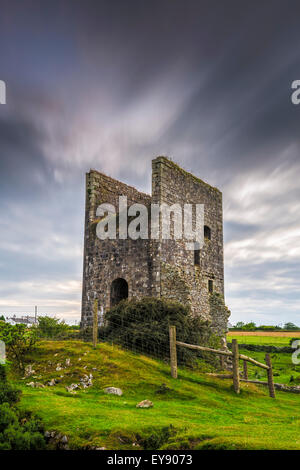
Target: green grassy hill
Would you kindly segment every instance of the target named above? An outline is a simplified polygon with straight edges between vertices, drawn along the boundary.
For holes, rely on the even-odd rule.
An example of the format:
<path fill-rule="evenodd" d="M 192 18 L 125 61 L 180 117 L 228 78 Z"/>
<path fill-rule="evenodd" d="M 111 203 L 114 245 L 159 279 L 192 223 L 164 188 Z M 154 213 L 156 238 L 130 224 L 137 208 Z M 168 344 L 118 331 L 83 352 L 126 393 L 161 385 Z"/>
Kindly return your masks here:
<path fill-rule="evenodd" d="M 53 342 L 40 342 L 30 361 L 35 371 L 33 376 L 22 380 L 14 378 L 24 391 L 20 406 L 24 409 L 33 411 L 42 417 L 48 431 L 58 431 L 68 436 L 70 448 L 103 447 L 112 449 L 300 449 L 299 424 L 300 426 L 300 396 L 278 391 L 276 400 L 269 398 L 265 387 L 243 384 L 240 396 L 234 394 L 230 381 L 214 379 L 202 373 L 179 368 L 178 380 L 170 378 L 170 369 L 167 364 L 102 343 L 94 351 L 90 344 L 77 341 Z M 78 381 L 81 376 L 93 373 L 93 386 L 72 394 L 66 391 L 65 386 Z M 59 384 L 42 388 L 31 388 L 25 384 L 34 380 L 44 384 L 52 378 L 62 378 Z M 120 387 L 123 391 L 123 396 L 107 395 L 102 389 L 109 386 Z M 136 403 L 149 398 L 154 404 L 153 408 L 145 409 L 136 408 Z M 65 367 L 65 360 L 71 358 L 71 366 Z M 63 370 L 55 371 L 58 363 L 62 364 Z"/>

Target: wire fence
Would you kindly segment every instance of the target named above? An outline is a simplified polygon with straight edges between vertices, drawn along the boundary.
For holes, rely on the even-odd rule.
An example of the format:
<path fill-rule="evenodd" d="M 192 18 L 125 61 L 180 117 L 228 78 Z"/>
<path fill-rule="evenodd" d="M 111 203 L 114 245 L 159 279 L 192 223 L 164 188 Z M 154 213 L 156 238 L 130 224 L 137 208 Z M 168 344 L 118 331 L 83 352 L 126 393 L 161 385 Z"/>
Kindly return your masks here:
<path fill-rule="evenodd" d="M 170 353 L 169 324 L 151 319 L 151 327 L 147 322 L 147 318 L 139 319 L 134 315 L 126 311 L 126 316 L 121 314 L 113 319 L 107 320 L 104 315 L 101 319 L 98 329 L 98 341 L 104 343 L 115 345 L 138 354 L 145 355 L 152 358 L 160 360 L 167 364 L 170 364 Z M 179 366 L 195 370 L 198 369 L 214 370 L 221 367 L 221 361 L 212 354 L 204 351 L 192 351 L 184 348 L 180 348 L 177 354 L 177 358 Z M 91 326 L 82 330 L 80 334 L 81 339 L 85 341 L 92 341 L 93 337 L 93 329 Z M 178 327 L 178 341 L 186 341 L 186 337 Z"/>
<path fill-rule="evenodd" d="M 126 310 L 126 314 L 121 314 L 111 319 L 107 320 L 105 315 L 99 313 L 97 308 L 97 336 L 98 342 L 117 346 L 134 353 L 147 356 L 151 358 L 161 360 L 166 364 L 170 364 L 169 325 L 165 322 L 162 324 L 161 320 L 155 320 L 151 319 L 151 326 L 149 318 L 138 318 Z M 180 367 L 185 367 L 191 369 L 196 369 L 203 368 L 203 361 L 215 368 L 220 365 L 220 361 L 216 359 L 213 355 L 203 352 L 186 350 L 185 348 L 181 348 L 178 352 L 178 363 Z M 6 319 L 17 322 L 23 323 L 30 327 L 36 324 L 39 317 L 45 316 L 59 317 L 54 314 L 49 314 L 50 309 L 54 312 L 54 307 L 49 306 L 45 307 L 31 307 L 27 306 L 27 310 L 21 307 L 18 308 L 19 311 L 11 312 L 7 315 L 3 314 Z M 93 327 L 90 326 L 85 328 L 70 330 L 57 335 L 43 336 L 39 339 L 55 341 L 68 340 L 93 341 Z M 177 339 L 180 341 L 186 341 L 186 337 L 181 332 L 180 328 L 177 328 Z M 79 326 L 79 320 L 76 323 L 71 326 Z M 49 311 L 44 313 L 44 309 Z M 31 308 L 34 313 L 30 312 Z"/>

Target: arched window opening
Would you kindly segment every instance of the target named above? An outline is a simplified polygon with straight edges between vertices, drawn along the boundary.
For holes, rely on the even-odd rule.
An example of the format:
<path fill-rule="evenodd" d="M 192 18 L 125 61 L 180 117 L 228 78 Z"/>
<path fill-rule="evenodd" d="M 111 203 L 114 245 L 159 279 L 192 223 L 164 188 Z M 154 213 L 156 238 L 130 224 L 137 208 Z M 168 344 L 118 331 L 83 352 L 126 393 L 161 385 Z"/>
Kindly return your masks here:
<path fill-rule="evenodd" d="M 211 231 L 210 227 L 209 227 L 205 225 L 204 228 L 204 238 L 207 240 L 211 240 Z"/>
<path fill-rule="evenodd" d="M 213 280 L 208 280 L 208 289 L 209 293 L 213 293 Z"/>
<path fill-rule="evenodd" d="M 111 307 L 112 307 L 118 304 L 121 300 L 129 298 L 128 297 L 128 284 L 125 279 L 121 278 L 117 278 L 112 282 L 111 287 L 110 301 Z"/>

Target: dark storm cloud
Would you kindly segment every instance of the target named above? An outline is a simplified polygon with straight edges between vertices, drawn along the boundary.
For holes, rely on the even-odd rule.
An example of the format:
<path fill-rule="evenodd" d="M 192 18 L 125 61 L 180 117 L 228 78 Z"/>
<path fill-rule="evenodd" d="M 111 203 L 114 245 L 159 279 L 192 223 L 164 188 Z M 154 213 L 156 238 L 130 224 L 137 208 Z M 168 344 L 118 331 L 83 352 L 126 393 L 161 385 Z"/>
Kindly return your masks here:
<path fill-rule="evenodd" d="M 40 145 L 42 140 L 42 136 L 35 123 L 18 116 L 5 117 L 3 114 L 0 119 L 0 147 L 1 151 L 0 168 L 0 172 L 1 192 L 4 197 L 20 197 L 20 192 L 24 197 L 32 192 L 33 188 L 47 181 L 47 165 L 42 155 Z"/>
<path fill-rule="evenodd" d="M 8 104 L 0 107 L 0 191 L 1 203 L 0 264 L 3 294 L 1 302 L 14 304 L 10 289 L 16 288 L 17 303 L 34 302 L 35 295 L 44 303 L 65 295 L 67 312 L 74 317 L 76 306 L 68 307 L 69 295 L 80 295 L 84 172 L 93 167 L 150 192 L 150 159 L 159 154 L 168 154 L 185 167 L 224 191 L 224 203 L 227 279 L 227 300 L 237 320 L 257 312 L 275 323 L 289 292 L 297 305 L 299 299 L 294 296 L 300 257 L 297 247 L 299 224 L 299 132 L 300 108 L 290 103 L 290 87 L 293 80 L 299 79 L 300 55 L 299 2 L 291 0 L 287 4 L 281 0 L 257 1 L 194 1 L 164 0 L 145 2 L 134 0 L 122 1 L 0 1 L 0 79 L 6 80 Z M 284 315 L 296 318 L 295 308 L 288 303 Z M 258 288 L 256 299 L 252 295 L 256 288 L 252 280 L 260 280 L 266 289 Z M 245 296 L 249 298 L 253 310 L 245 308 Z M 277 290 L 287 279 L 286 292 Z M 19 257 L 20 269 L 14 267 L 14 261 Z M 37 282 L 46 279 L 45 287 Z"/>

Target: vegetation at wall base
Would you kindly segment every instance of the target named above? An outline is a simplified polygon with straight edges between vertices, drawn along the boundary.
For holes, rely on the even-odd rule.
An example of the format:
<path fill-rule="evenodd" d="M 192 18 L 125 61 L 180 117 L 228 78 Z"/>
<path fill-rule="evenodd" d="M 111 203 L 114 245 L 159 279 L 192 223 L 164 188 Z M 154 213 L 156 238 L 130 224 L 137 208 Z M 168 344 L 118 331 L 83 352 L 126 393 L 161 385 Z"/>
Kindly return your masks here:
<path fill-rule="evenodd" d="M 100 340 L 111 342 L 119 345 L 127 349 L 145 354 L 162 359 L 169 360 L 169 326 L 172 325 L 176 326 L 176 334 L 178 340 L 192 344 L 200 344 L 216 348 L 218 348 L 220 343 L 219 338 L 215 335 L 208 322 L 202 320 L 197 316 L 192 316 L 188 306 L 185 306 L 178 302 L 162 299 L 148 297 L 140 299 L 123 300 L 105 314 L 105 326 L 101 327 L 99 331 L 99 336 Z M 178 348 L 178 364 L 192 365 L 196 366 L 198 357 L 206 358 L 210 363 L 217 364 L 216 358 L 205 353 L 201 353 L 183 348 Z"/>

